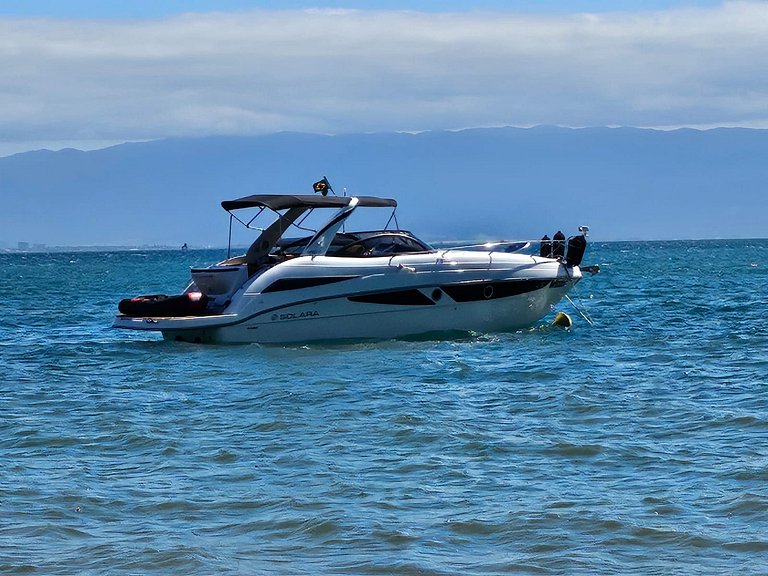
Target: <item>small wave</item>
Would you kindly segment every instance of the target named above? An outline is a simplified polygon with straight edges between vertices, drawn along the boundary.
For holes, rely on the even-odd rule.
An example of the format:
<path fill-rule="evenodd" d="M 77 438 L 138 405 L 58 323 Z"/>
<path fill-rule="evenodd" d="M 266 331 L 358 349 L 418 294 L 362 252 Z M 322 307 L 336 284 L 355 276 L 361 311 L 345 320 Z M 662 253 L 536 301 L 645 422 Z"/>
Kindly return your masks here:
<path fill-rule="evenodd" d="M 728 516 L 732 515 L 746 517 L 764 518 L 768 512 L 768 495 L 750 492 L 740 495 L 729 503 L 729 504 L 721 509 L 721 512 L 727 514 Z"/>
<path fill-rule="evenodd" d="M 698 548 L 719 548 L 722 544 L 716 539 L 703 535 L 670 528 L 652 527 L 641 526 L 633 528 L 628 535 L 608 539 L 603 542 L 604 545 L 619 545 L 652 548 L 664 545 L 671 545 Z"/>
<path fill-rule="evenodd" d="M 750 540 L 752 541 L 734 542 L 728 542 L 722 546 L 727 550 L 732 550 L 745 553 L 753 552 L 756 553 L 761 553 L 768 552 L 768 540 Z"/>
<path fill-rule="evenodd" d="M 553 455 L 576 459 L 585 458 L 591 458 L 600 455 L 604 450 L 604 446 L 597 444 L 576 444 L 564 442 L 560 442 L 553 445 L 546 449 L 545 453 Z"/>
<path fill-rule="evenodd" d="M 452 520 L 447 522 L 447 526 L 451 532 L 466 536 L 485 536 L 496 535 L 502 533 L 507 529 L 506 525 L 482 520 Z"/>

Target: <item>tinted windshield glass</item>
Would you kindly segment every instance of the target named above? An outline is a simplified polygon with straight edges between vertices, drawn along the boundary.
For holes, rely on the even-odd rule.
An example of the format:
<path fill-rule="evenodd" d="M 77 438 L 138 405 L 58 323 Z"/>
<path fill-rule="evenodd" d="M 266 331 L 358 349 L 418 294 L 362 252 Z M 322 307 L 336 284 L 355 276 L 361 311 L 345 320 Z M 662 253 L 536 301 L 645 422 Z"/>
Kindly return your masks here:
<path fill-rule="evenodd" d="M 403 253 L 425 252 L 430 251 L 429 247 L 413 237 L 402 233 L 378 233 L 366 237 L 357 241 L 349 243 L 345 246 L 329 255 L 344 257 L 367 257 L 382 256 Z"/>

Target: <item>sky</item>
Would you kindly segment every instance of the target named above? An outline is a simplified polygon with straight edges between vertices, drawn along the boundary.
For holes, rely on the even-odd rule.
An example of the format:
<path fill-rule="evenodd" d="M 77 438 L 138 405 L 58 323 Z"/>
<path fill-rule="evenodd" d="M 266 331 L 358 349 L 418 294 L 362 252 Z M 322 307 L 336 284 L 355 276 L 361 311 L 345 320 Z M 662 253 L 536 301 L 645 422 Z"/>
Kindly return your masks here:
<path fill-rule="evenodd" d="M 41 148 L 96 148 L 122 142 L 186 136 L 253 135 L 284 131 L 332 134 L 356 132 L 446 130 L 495 126 L 631 126 L 661 128 L 734 126 L 768 128 L 768 0 L 702 1 L 662 0 L 543 0 L 536 1 L 390 0 L 316 2 L 219 0 L 105 2 L 101 0 L 0 0 L 0 156 Z"/>

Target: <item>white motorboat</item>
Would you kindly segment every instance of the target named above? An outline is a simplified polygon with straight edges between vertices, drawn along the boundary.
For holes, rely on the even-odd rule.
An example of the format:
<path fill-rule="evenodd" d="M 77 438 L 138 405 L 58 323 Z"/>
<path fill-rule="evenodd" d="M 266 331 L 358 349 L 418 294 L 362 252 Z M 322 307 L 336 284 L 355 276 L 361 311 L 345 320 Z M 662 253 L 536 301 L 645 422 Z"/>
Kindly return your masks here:
<path fill-rule="evenodd" d="M 488 332 L 509 331 L 529 326 L 544 318 L 582 277 L 580 265 L 586 246 L 586 228 L 568 241 L 567 255 L 564 242 L 546 243 L 536 256 L 517 251 L 528 244 L 491 244 L 464 248 L 432 248 L 407 231 L 398 229 L 393 199 L 366 196 L 255 195 L 221 203 L 230 216 L 230 247 L 233 218 L 249 228 L 266 213 L 275 219 L 265 227 L 244 255 L 228 258 L 211 267 L 191 269 L 191 281 L 181 296 L 144 296 L 121 301 L 113 327 L 162 332 L 166 339 L 194 342 L 247 343 L 280 343 L 352 339 L 387 339 L 451 332 Z M 384 230 L 346 232 L 343 227 L 353 212 L 364 206 L 392 211 Z M 307 216 L 331 210 L 331 217 L 315 230 L 306 228 Z M 293 229 L 305 230 L 303 238 L 289 238 L 286 234 Z M 249 221 L 241 217 L 248 208 L 257 212 Z"/>

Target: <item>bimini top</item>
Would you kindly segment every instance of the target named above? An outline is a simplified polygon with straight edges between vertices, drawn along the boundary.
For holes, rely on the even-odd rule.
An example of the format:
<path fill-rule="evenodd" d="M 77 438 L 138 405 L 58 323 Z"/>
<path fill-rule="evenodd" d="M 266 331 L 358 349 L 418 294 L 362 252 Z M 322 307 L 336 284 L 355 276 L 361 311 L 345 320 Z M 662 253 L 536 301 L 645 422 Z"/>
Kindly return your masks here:
<path fill-rule="evenodd" d="M 304 195 L 252 195 L 234 200 L 224 201 L 220 205 L 227 211 L 238 209 L 257 207 L 265 207 L 275 211 L 292 208 L 323 208 L 344 207 L 349 204 L 351 197 Z M 397 203 L 395 199 L 382 198 L 367 196 L 358 196 L 358 207 L 396 207 Z"/>

